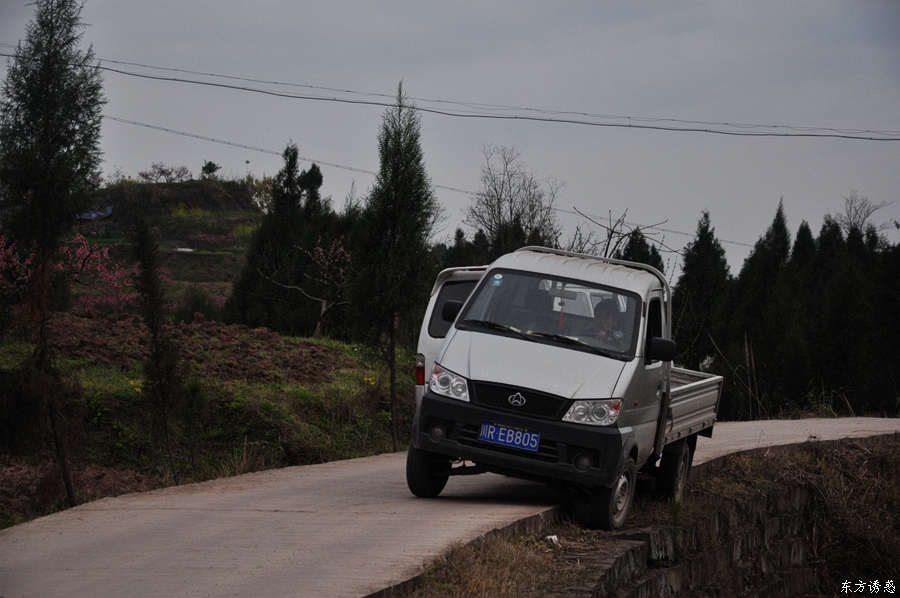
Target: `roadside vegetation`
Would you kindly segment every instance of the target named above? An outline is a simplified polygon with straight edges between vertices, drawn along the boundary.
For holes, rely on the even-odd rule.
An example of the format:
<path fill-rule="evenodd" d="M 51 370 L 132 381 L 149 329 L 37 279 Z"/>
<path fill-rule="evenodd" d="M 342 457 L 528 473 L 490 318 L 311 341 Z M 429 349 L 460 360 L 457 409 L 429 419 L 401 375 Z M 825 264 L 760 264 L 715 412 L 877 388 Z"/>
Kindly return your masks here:
<path fill-rule="evenodd" d="M 566 520 L 534 533 L 490 534 L 470 544 L 457 546 L 425 568 L 421 577 L 408 586 L 388 592 L 389 598 L 538 597 L 591 596 L 601 574 L 621 551 L 617 537 L 640 529 L 658 527 L 686 528 L 737 502 L 747 502 L 787 484 L 799 485 L 809 490 L 814 500 L 806 528 L 807 565 L 816 571 L 821 595 L 840 595 L 843 583 L 849 580 L 854 588 L 859 580 L 900 583 L 900 477 L 900 434 L 835 442 L 808 442 L 796 449 L 771 456 L 727 456 L 702 479 L 689 486 L 682 502 L 661 503 L 648 496 L 639 496 L 624 530 L 618 533 L 591 531 Z"/>
<path fill-rule="evenodd" d="M 171 467 L 160 423 L 149 397 L 142 366 L 146 357 L 145 328 L 137 317 L 75 310 L 54 316 L 50 322 L 59 369 L 79 389 L 64 409 L 64 432 L 71 446 L 70 457 L 78 502 L 172 485 L 177 475 L 181 484 L 266 469 L 366 456 L 391 451 L 391 431 L 385 371 L 358 346 L 330 340 L 283 337 L 267 329 L 200 320 L 166 327 L 179 344 L 188 369 L 187 394 L 168 417 L 175 464 Z M 66 504 L 56 461 L 43 436 L 15 435 L 14 431 L 33 429 L 7 418 L 0 462 L 0 528 L 65 508 Z M 0 347 L 0 364 L 12 367 L 30 354 L 30 344 L 7 339 Z M 411 426 L 412 406 L 407 404 L 400 415 L 403 426 Z M 37 414 L 17 414 L 23 421 Z M 403 355 L 404 362 L 411 368 L 411 356 Z"/>

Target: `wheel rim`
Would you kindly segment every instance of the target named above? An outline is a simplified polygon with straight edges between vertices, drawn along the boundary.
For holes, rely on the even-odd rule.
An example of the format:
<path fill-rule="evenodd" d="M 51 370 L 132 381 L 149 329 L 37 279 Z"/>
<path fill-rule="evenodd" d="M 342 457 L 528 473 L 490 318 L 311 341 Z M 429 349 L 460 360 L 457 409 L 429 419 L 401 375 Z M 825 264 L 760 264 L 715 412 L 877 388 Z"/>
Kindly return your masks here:
<path fill-rule="evenodd" d="M 626 471 L 620 477 L 617 483 L 613 503 L 613 519 L 617 522 L 624 518 L 625 513 L 628 507 L 629 503 L 631 488 L 631 482 L 630 477 Z"/>

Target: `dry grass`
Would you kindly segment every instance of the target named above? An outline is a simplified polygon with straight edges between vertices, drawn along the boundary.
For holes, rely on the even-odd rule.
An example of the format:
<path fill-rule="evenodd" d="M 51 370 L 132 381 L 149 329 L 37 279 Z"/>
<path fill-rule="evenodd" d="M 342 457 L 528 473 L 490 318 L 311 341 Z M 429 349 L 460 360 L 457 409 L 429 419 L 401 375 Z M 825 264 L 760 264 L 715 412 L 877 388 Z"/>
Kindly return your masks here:
<path fill-rule="evenodd" d="M 385 594 L 391 598 L 444 598 L 481 597 L 518 598 L 586 595 L 590 597 L 598 576 L 626 543 L 617 541 L 599 532 L 592 532 L 570 522 L 560 522 L 549 527 L 539 534 L 491 534 L 469 544 L 457 546 L 431 564 L 420 579 L 409 587 L 397 589 Z M 556 541 L 550 541 L 549 536 L 554 536 Z"/>
<path fill-rule="evenodd" d="M 900 574 L 900 434 L 861 440 L 847 440 L 840 443 L 813 443 L 808 450 L 798 456 L 801 466 L 785 471 L 781 479 L 807 485 L 815 490 L 814 497 L 813 525 L 810 534 L 813 562 L 830 588 L 839 587 L 843 580 L 871 580 L 893 578 Z"/>

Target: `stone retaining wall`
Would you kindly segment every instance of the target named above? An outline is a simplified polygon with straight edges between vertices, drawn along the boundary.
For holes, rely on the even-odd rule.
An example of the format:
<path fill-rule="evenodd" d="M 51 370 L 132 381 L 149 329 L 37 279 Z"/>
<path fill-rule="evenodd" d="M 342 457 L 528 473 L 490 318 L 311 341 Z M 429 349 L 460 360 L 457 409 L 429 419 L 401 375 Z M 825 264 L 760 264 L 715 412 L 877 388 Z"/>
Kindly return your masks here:
<path fill-rule="evenodd" d="M 785 596 L 817 596 L 815 573 L 807 566 L 808 548 L 804 534 L 812 503 L 808 490 L 800 486 L 784 485 L 744 500 L 734 500 L 691 525 L 658 527 L 615 534 L 614 539 L 636 544 L 632 550 L 626 550 L 602 575 L 594 589 L 594 595 L 620 598 L 717 597 L 767 598 Z"/>

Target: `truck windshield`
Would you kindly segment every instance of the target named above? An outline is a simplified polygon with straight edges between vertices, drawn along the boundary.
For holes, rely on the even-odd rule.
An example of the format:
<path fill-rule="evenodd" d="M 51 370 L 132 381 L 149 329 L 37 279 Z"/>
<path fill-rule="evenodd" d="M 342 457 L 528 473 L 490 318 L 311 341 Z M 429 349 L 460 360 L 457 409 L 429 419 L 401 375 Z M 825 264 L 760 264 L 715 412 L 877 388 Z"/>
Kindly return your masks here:
<path fill-rule="evenodd" d="M 493 270 L 486 275 L 456 322 L 459 327 L 486 333 L 519 336 L 576 350 L 594 350 L 600 353 L 625 358 L 633 356 L 639 324 L 640 302 L 637 295 L 623 290 L 570 279 L 558 278 L 542 274 L 509 270 Z"/>

